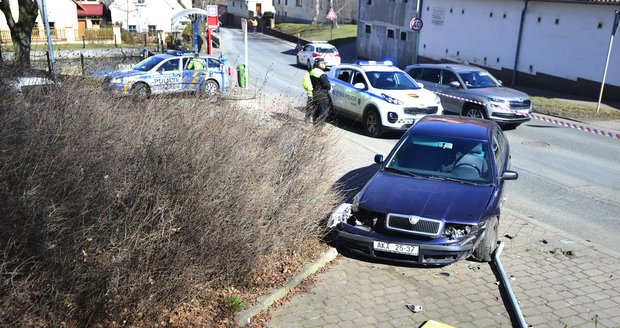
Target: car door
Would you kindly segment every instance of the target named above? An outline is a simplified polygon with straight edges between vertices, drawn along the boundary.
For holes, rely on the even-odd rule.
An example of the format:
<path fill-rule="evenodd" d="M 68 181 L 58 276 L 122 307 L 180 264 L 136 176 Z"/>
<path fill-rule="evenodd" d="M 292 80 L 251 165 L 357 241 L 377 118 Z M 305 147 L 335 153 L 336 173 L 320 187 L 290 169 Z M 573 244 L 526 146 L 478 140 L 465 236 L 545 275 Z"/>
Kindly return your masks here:
<path fill-rule="evenodd" d="M 460 85 L 460 82 L 456 74 L 452 71 L 445 69 L 441 70 L 440 82 L 436 86 L 436 92 L 440 96 L 443 108 L 445 112 L 449 112 L 453 114 L 459 114 L 463 105 L 462 94 L 462 87 L 456 87 L 449 84 L 453 82 L 458 82 Z"/>
<path fill-rule="evenodd" d="M 180 91 L 182 87 L 182 79 L 181 58 L 171 58 L 160 63 L 153 75 L 153 81 L 151 86 L 154 93 L 167 93 Z"/>
<path fill-rule="evenodd" d="M 352 89 L 351 81 L 352 69 L 350 68 L 338 68 L 334 70 L 334 77 L 330 79 L 331 88 L 330 93 L 333 105 L 336 110 L 341 110 L 345 101 L 347 100 L 347 95 L 351 93 L 350 89 Z"/>
<path fill-rule="evenodd" d="M 310 65 L 314 64 L 313 63 L 312 60 L 311 60 L 309 59 L 314 50 L 314 46 L 310 44 L 306 44 L 308 45 L 305 45 L 302 51 L 299 55 L 300 56 L 299 60 L 303 65 L 307 65 L 308 61 L 310 60 Z"/>
<path fill-rule="evenodd" d="M 365 96 L 365 91 L 368 90 L 369 83 L 364 73 L 360 70 L 352 68 L 350 74 L 351 74 L 350 78 L 351 80 L 350 85 L 346 86 L 344 91 L 345 91 L 344 97 L 342 105 L 342 109 L 349 115 L 358 118 L 362 118 L 363 115 L 362 100 Z M 365 86 L 360 89 L 356 88 L 355 85 L 361 83 Z"/>

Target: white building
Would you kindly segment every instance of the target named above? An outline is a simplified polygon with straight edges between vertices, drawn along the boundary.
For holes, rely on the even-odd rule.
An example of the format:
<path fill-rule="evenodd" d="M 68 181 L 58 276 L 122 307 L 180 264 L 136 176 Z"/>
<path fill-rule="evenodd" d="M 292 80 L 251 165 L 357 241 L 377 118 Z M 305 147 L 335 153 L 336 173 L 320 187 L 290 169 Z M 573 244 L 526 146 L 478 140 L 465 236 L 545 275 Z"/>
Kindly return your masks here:
<path fill-rule="evenodd" d="M 315 17 L 317 23 L 327 23 L 332 22 L 326 17 L 332 7 L 337 16 L 337 21 L 341 23 L 350 23 L 357 20 L 358 6 L 358 0 L 273 0 L 277 22 L 289 22 L 312 23 Z"/>
<path fill-rule="evenodd" d="M 171 25 L 171 17 L 182 10 L 192 8 L 192 0 L 179 0 L 186 6 L 184 8 L 175 0 L 107 0 L 108 6 L 111 13 L 111 23 L 122 25 L 122 28 L 130 32 L 149 32 L 153 33 L 157 31 L 171 32 L 180 30 L 189 20 L 181 22 L 176 26 Z"/>
<path fill-rule="evenodd" d="M 507 84 L 515 84 L 542 88 L 597 98 L 604 70 L 614 18 L 614 10 L 620 10 L 620 0 L 427 0 L 421 1 L 420 17 L 424 23 L 420 33 L 412 31 L 409 25 L 412 18 L 416 17 L 417 0 L 361 0 L 358 27 L 357 56 L 371 59 L 392 59 L 401 67 L 417 62 L 454 62 L 477 65 L 490 70 Z M 620 42 L 614 42 L 606 79 L 604 99 L 620 100 Z"/>
<path fill-rule="evenodd" d="M 47 14 L 50 29 L 68 29 L 78 30 L 78 17 L 77 13 L 78 9 L 78 4 L 72 0 L 59 0 L 49 1 L 46 1 Z M 18 0 L 8 0 L 10 4 L 14 20 L 19 20 Z M 0 30 L 8 30 L 9 28 L 4 14 L 0 12 Z M 40 13 L 39 14 L 36 20 L 35 30 L 36 29 L 44 32 L 44 25 Z"/>

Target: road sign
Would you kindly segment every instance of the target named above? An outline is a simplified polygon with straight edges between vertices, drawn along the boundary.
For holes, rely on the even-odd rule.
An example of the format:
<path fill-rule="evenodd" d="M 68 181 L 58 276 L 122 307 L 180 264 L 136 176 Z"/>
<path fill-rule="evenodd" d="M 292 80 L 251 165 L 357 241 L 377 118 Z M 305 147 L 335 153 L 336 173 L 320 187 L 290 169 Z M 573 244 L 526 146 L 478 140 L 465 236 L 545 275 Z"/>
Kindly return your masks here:
<path fill-rule="evenodd" d="M 332 9 L 334 8 L 330 8 L 330 9 L 326 17 L 328 19 L 337 19 L 337 16 L 334 10 Z"/>
<path fill-rule="evenodd" d="M 414 31 L 419 31 L 421 30 L 423 26 L 423 22 L 421 18 L 416 18 L 418 17 L 414 18 L 410 21 L 410 28 Z"/>
<path fill-rule="evenodd" d="M 207 16 L 218 16 L 218 6 L 216 5 L 208 5 L 206 6 Z"/>

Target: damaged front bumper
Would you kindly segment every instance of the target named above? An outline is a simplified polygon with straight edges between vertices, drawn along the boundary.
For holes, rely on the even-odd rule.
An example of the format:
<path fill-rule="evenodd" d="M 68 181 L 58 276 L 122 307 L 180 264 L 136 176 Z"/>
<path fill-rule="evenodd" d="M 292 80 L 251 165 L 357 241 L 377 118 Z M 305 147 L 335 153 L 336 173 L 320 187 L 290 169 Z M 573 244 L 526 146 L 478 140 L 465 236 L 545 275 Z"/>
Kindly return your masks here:
<path fill-rule="evenodd" d="M 331 229 L 332 239 L 339 250 L 346 251 L 361 256 L 383 261 L 394 263 L 425 266 L 442 266 L 451 264 L 469 257 L 481 239 L 484 229 L 463 238 L 446 242 L 446 238 L 428 239 L 415 239 L 385 234 L 374 231 L 359 222 L 347 223 L 351 217 L 351 204 L 341 204 L 332 214 L 329 219 L 327 225 Z"/>

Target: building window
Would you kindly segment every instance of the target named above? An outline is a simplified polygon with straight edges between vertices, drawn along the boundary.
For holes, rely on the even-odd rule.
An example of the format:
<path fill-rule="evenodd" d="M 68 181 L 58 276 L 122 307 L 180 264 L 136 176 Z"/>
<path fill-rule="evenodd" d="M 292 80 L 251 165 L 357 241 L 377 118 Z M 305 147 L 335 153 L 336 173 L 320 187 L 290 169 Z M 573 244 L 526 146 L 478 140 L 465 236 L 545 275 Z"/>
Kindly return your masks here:
<path fill-rule="evenodd" d="M 297 7 L 301 7 L 303 6 L 302 1 L 303 0 L 296 0 L 296 5 Z"/>
<path fill-rule="evenodd" d="M 394 36 L 394 32 L 396 32 L 392 29 L 387 29 L 387 36 L 388 38 L 392 38 L 393 40 Z"/>
<path fill-rule="evenodd" d="M 136 25 L 128 25 L 128 31 L 131 32 L 137 32 Z"/>
<path fill-rule="evenodd" d="M 285 5 L 288 5 L 288 0 L 285 0 Z"/>
<path fill-rule="evenodd" d="M 148 32 L 151 33 L 155 33 L 156 31 L 156 25 L 148 25 Z"/>
<path fill-rule="evenodd" d="M 371 31 L 371 25 L 365 25 L 365 33 L 369 33 L 370 35 Z"/>
<path fill-rule="evenodd" d="M 400 40 L 405 41 L 407 40 L 407 33 L 402 31 L 400 33 Z"/>
<path fill-rule="evenodd" d="M 372 5 L 372 0 L 366 0 L 366 4 L 368 5 Z"/>
<path fill-rule="evenodd" d="M 287 11 L 284 12 L 284 17 L 287 17 Z"/>
<path fill-rule="evenodd" d="M 278 0 L 278 4 L 281 4 L 281 0 Z"/>

